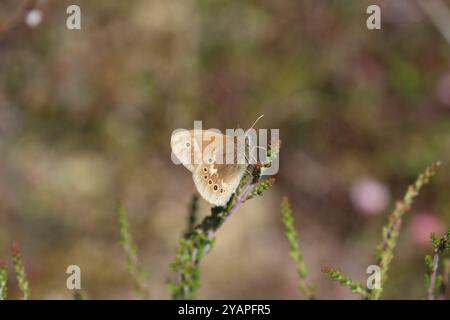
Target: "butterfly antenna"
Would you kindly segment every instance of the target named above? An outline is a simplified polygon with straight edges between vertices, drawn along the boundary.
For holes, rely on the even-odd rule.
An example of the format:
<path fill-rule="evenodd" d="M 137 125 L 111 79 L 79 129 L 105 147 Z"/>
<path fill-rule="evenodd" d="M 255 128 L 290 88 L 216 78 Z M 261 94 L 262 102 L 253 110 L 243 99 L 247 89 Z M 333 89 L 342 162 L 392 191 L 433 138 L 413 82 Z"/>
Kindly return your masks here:
<path fill-rule="evenodd" d="M 259 146 L 253 146 L 253 148 L 256 148 L 261 149 L 265 151 L 267 151 L 267 148 L 266 148 Z"/>
<path fill-rule="evenodd" d="M 247 137 L 248 133 L 256 124 L 263 116 L 264 118 L 264 114 L 263 114 L 257 118 L 249 129 L 246 130 L 244 134 L 244 137 Z"/>
<path fill-rule="evenodd" d="M 263 117 L 264 117 L 264 114 L 263 114 L 257 118 L 252 125 L 247 131 L 248 131 L 253 128 L 254 128 L 254 127 L 259 120 Z"/>

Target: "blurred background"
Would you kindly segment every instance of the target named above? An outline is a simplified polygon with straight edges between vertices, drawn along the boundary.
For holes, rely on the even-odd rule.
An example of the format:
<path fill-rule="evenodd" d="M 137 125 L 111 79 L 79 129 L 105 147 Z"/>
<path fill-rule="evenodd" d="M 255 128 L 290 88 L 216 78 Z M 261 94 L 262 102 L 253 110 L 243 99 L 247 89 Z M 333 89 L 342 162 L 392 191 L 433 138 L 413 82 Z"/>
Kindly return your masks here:
<path fill-rule="evenodd" d="M 280 170 L 274 187 L 262 196 L 244 204 L 218 232 L 216 248 L 202 261 L 200 299 L 301 299 L 294 262 L 289 257 L 279 209 L 282 195 L 290 197 L 311 280 L 317 284 L 317 297 L 348 299 L 359 298 L 322 275 L 320 268 L 329 265 L 365 283 L 367 266 L 374 263 L 373 253 L 390 210 L 409 184 L 433 160 L 444 161 L 438 176 L 425 188 L 405 220 L 383 298 L 424 298 L 424 255 L 430 253 L 429 232 L 444 233 L 450 222 L 450 171 L 447 161 L 450 155 L 450 42 L 449 31 L 426 7 L 435 1 L 392 0 L 348 1 L 281 0 L 229 1 L 225 0 L 37 1 L 1 0 L 0 7 L 0 257 L 11 269 L 10 248 L 13 239 L 20 245 L 30 282 L 32 299 L 73 298 L 66 286 L 66 266 L 73 264 L 81 266 L 83 291 L 92 299 L 133 299 L 132 286 L 119 240 L 115 209 L 116 195 L 122 196 L 140 253 L 141 265 L 148 275 L 151 298 L 170 298 L 165 283 L 174 276 L 169 266 L 186 225 L 186 217 L 191 196 L 196 192 L 190 172 L 170 161 L 170 134 L 176 128 L 192 128 L 194 120 L 202 120 L 205 128 L 247 128 L 259 115 L 265 114 L 257 128 L 279 128 L 283 143 L 280 158 Z M 381 6 L 382 30 L 366 29 L 366 9 L 371 3 Z M 81 30 L 66 29 L 66 7 L 72 3 L 81 6 Z M 15 280 L 10 282 L 11 298 L 18 297 Z M 209 205 L 202 199 L 199 206 L 203 214 L 209 213 Z M 450 1 L 438 1 L 450 8 Z"/>

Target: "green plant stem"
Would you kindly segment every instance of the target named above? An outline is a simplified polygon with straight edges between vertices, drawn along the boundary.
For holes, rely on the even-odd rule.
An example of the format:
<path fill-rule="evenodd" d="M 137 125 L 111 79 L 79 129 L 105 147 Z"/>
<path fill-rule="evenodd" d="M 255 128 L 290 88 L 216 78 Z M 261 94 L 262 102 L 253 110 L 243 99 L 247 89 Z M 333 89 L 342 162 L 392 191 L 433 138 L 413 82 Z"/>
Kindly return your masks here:
<path fill-rule="evenodd" d="M 424 173 L 420 174 L 414 184 L 409 186 L 403 199 L 397 203 L 394 211 L 390 214 L 387 225 L 383 227 L 382 234 L 382 240 L 377 249 L 377 264 L 380 268 L 381 274 L 381 288 L 371 290 L 370 299 L 379 299 L 386 281 L 390 264 L 394 256 L 394 252 L 401 227 L 403 217 L 411 208 L 413 201 L 418 195 L 422 187 L 427 184 L 436 173 L 441 164 L 440 162 L 434 162 L 431 166 L 427 167 Z"/>
<path fill-rule="evenodd" d="M 174 262 L 172 264 L 172 268 L 177 274 L 177 279 L 168 285 L 173 299 L 194 299 L 197 291 L 200 285 L 200 278 L 199 265 L 203 257 L 211 250 L 214 245 L 216 232 L 223 224 L 237 209 L 240 204 L 243 203 L 257 183 L 251 183 L 245 186 L 241 186 L 246 179 L 241 180 L 241 185 L 225 207 L 212 207 L 210 215 L 203 219 L 189 234 L 185 235 L 180 242 Z"/>
<path fill-rule="evenodd" d="M 189 213 L 187 221 L 187 229 L 185 233 L 185 236 L 189 235 L 194 229 L 197 222 L 198 208 L 198 197 L 199 196 L 195 195 L 192 198 L 191 203 L 189 209 Z"/>
<path fill-rule="evenodd" d="M 29 286 L 25 271 L 24 265 L 22 261 L 20 250 L 15 242 L 13 242 L 12 249 L 12 255 L 13 263 L 17 281 L 18 281 L 19 290 L 21 291 L 23 300 L 28 300 L 29 298 Z"/>
<path fill-rule="evenodd" d="M 8 277 L 7 273 L 6 266 L 3 262 L 0 262 L 0 300 L 6 300 L 7 296 L 7 285 Z"/>
<path fill-rule="evenodd" d="M 434 249 L 434 255 L 431 262 L 431 257 L 428 255 L 426 261 L 428 261 L 427 265 L 429 270 L 428 279 L 429 279 L 429 283 L 427 291 L 428 300 L 435 300 L 435 294 L 434 296 L 435 291 L 439 285 L 437 285 L 437 272 L 439 264 L 439 258 L 446 250 L 450 249 L 450 228 L 444 237 L 437 241 L 435 238 L 434 234 L 432 234 L 432 242 Z"/>
<path fill-rule="evenodd" d="M 298 243 L 298 235 L 295 229 L 294 224 L 294 219 L 292 214 L 292 210 L 288 201 L 287 197 L 284 197 L 281 204 L 282 219 L 285 229 L 285 234 L 289 244 L 291 258 L 297 263 L 297 272 L 299 279 L 299 283 L 298 287 L 301 292 L 309 299 L 314 299 L 315 293 L 315 286 L 308 283 L 307 280 L 307 268 L 304 259 L 304 254 L 300 249 Z"/>
<path fill-rule="evenodd" d="M 211 210 L 211 214 L 206 217 L 181 239 L 176 252 L 176 256 L 171 265 L 176 274 L 176 279 L 170 282 L 168 286 L 173 299 L 194 299 L 200 285 L 200 275 L 199 266 L 202 259 L 207 253 L 211 251 L 215 243 L 215 236 L 217 231 L 233 213 L 237 210 L 240 205 L 248 199 L 260 194 L 269 188 L 273 184 L 263 184 L 265 180 L 261 181 L 261 171 L 270 165 L 273 159 L 278 155 L 279 149 L 279 145 L 268 148 L 268 159 L 265 164 L 252 166 L 252 172 L 244 175 L 238 187 L 226 206 L 214 207 Z M 258 192 L 253 191 L 258 190 Z"/>
<path fill-rule="evenodd" d="M 387 279 L 387 274 L 391 262 L 394 256 L 393 252 L 396 246 L 402 222 L 402 218 L 410 209 L 414 200 L 418 195 L 422 187 L 427 184 L 436 173 L 441 164 L 438 160 L 424 170 L 426 171 L 419 175 L 414 184 L 409 186 L 403 199 L 397 203 L 395 209 L 389 216 L 387 225 L 383 227 L 382 234 L 382 240 L 377 249 L 376 255 L 377 263 L 380 268 L 381 278 L 380 289 L 374 289 L 370 290 L 365 288 L 362 284 L 355 282 L 350 278 L 343 275 L 339 272 L 326 267 L 323 271 L 334 280 L 339 282 L 344 285 L 350 287 L 351 291 L 359 294 L 365 299 L 379 299 L 382 292 L 384 284 Z"/>
<path fill-rule="evenodd" d="M 433 267 L 432 272 L 430 278 L 430 284 L 427 292 L 428 294 L 428 300 L 434 300 L 434 293 L 436 282 L 437 271 L 439 262 L 439 254 L 436 250 L 433 259 Z"/>
<path fill-rule="evenodd" d="M 133 284 L 135 292 L 137 295 L 144 299 L 148 299 L 149 295 L 149 292 L 147 284 L 147 277 L 139 267 L 138 258 L 138 251 L 137 246 L 134 241 L 131 233 L 129 223 L 126 214 L 125 208 L 120 199 L 118 199 L 117 204 L 117 215 L 119 227 L 120 237 L 120 242 L 122 246 L 124 252 L 126 256 L 126 261 L 127 269 L 133 280 Z"/>
<path fill-rule="evenodd" d="M 337 281 L 338 282 L 343 286 L 349 287 L 350 289 L 353 293 L 361 295 L 362 298 L 367 299 L 368 297 L 368 293 L 366 289 L 362 284 L 358 282 L 354 282 L 350 277 L 345 276 L 340 272 L 336 270 L 327 267 L 322 269 L 322 272 L 328 275 L 333 281 Z"/>

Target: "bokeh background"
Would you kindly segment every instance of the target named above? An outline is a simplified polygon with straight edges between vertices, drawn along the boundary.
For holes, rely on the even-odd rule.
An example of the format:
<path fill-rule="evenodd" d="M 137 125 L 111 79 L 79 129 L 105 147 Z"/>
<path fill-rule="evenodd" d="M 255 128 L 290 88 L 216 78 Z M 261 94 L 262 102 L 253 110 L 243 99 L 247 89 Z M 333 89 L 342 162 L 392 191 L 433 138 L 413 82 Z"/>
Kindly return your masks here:
<path fill-rule="evenodd" d="M 424 190 L 405 220 L 383 298 L 424 298 L 424 255 L 432 251 L 428 240 L 430 231 L 441 233 L 449 227 L 450 215 L 450 44 L 425 9 L 412 0 L 361 1 L 269 0 L 252 1 L 204 0 L 63 1 L 49 0 L 32 1 L 2 0 L 0 5 L 0 257 L 11 269 L 10 244 L 15 239 L 21 248 L 30 282 L 32 299 L 73 298 L 66 288 L 66 267 L 72 263 L 81 266 L 83 291 L 92 299 L 133 299 L 132 287 L 118 239 L 115 204 L 117 194 L 123 199 L 140 253 L 141 265 L 148 275 L 151 298 L 170 298 L 165 284 L 174 275 L 168 267 L 186 225 L 187 209 L 195 188 L 189 171 L 170 162 L 170 133 L 177 128 L 192 128 L 194 120 L 202 120 L 205 128 L 247 128 L 259 115 L 266 114 L 256 127 L 279 128 L 283 145 L 280 156 L 280 169 L 275 186 L 263 196 L 246 203 L 217 233 L 217 245 L 201 264 L 202 280 L 199 299 L 300 299 L 294 262 L 290 259 L 281 221 L 279 208 L 282 195 L 289 196 L 295 212 L 295 223 L 312 281 L 316 283 L 318 298 L 358 298 L 325 277 L 319 269 L 332 266 L 365 283 L 367 266 L 374 263 L 373 254 L 387 216 L 408 185 L 433 160 L 444 161 L 438 176 Z M 369 31 L 366 27 L 366 7 L 371 4 L 381 5 L 382 30 Z M 66 28 L 67 5 L 79 4 L 82 15 L 82 30 L 72 32 Z M 15 281 L 10 281 L 11 298 L 18 297 Z M 201 212 L 206 215 L 210 206 L 201 199 Z"/>

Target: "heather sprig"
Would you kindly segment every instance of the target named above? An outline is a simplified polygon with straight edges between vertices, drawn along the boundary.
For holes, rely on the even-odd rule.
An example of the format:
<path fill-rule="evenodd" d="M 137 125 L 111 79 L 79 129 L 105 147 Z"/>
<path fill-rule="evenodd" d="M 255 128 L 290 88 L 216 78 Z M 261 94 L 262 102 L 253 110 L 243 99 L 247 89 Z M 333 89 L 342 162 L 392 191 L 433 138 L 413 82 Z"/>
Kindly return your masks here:
<path fill-rule="evenodd" d="M 361 283 L 353 281 L 350 277 L 345 276 L 340 272 L 336 270 L 326 267 L 322 269 L 322 272 L 329 276 L 332 280 L 339 282 L 342 286 L 348 287 L 353 293 L 361 295 L 362 298 L 367 299 L 368 297 L 368 293 L 365 287 Z"/>
<path fill-rule="evenodd" d="M 275 181 L 275 179 L 274 178 L 270 178 L 259 182 L 253 189 L 248 196 L 246 200 L 246 201 L 251 199 L 256 196 L 262 195 L 265 191 L 271 188 Z"/>
<path fill-rule="evenodd" d="M 429 254 L 425 257 L 425 261 L 427 268 L 427 272 L 425 276 L 425 284 L 426 282 L 428 300 L 434 300 L 435 298 L 436 292 L 440 291 L 443 285 L 443 281 L 444 277 L 448 277 L 447 273 L 448 271 L 448 262 L 444 262 L 444 275 L 438 275 L 438 269 L 440 257 L 446 250 L 450 249 L 450 228 L 445 235 L 441 239 L 437 239 L 434 233 L 431 234 L 431 243 L 434 250 L 434 254 L 432 258 Z"/>
<path fill-rule="evenodd" d="M 131 233 L 129 224 L 124 206 L 120 199 L 117 200 L 117 209 L 116 207 L 120 236 L 120 242 L 122 246 L 124 252 L 126 256 L 126 263 L 127 269 L 132 278 L 134 287 L 135 293 L 144 299 L 147 299 L 149 296 L 149 292 L 147 284 L 147 278 L 141 269 L 138 262 L 138 250 L 137 246 L 134 241 Z"/>
<path fill-rule="evenodd" d="M 7 297 L 7 284 L 8 278 L 6 266 L 3 262 L 0 262 L 0 300 L 5 300 Z"/>
<path fill-rule="evenodd" d="M 215 242 L 215 235 L 217 231 L 223 224 L 237 209 L 242 203 L 256 195 L 261 193 L 270 188 L 271 183 L 261 184 L 264 180 L 261 180 L 261 173 L 263 169 L 269 167 L 274 158 L 278 156 L 279 148 L 279 142 L 276 146 L 270 147 L 267 152 L 267 160 L 265 163 L 252 166 L 252 172 L 244 174 L 236 191 L 225 206 L 217 206 L 212 208 L 210 214 L 206 217 L 181 239 L 178 246 L 175 259 L 171 264 L 171 268 L 176 272 L 176 279 L 168 283 L 169 290 L 173 299 L 195 299 L 198 290 L 200 286 L 200 273 L 199 266 L 202 259 L 206 254 L 212 250 Z"/>
<path fill-rule="evenodd" d="M 16 242 L 13 242 L 12 247 L 12 259 L 14 267 L 16 278 L 18 282 L 19 289 L 22 294 L 22 299 L 24 300 L 28 300 L 29 298 L 29 286 L 25 270 L 20 251 Z"/>
<path fill-rule="evenodd" d="M 381 289 L 372 289 L 371 296 L 372 299 L 379 299 L 382 292 L 384 284 L 387 280 L 387 276 L 390 264 L 394 256 L 394 252 L 402 223 L 403 216 L 410 210 L 414 200 L 419 194 L 419 192 L 424 185 L 428 184 L 431 178 L 435 175 L 441 164 L 438 160 L 428 167 L 427 167 L 425 171 L 419 175 L 414 184 L 409 186 L 406 193 L 401 201 L 397 202 L 394 210 L 389 216 L 387 225 L 382 228 L 382 242 L 378 245 L 376 253 L 377 264 L 380 268 L 381 276 Z"/>
<path fill-rule="evenodd" d="M 342 284 L 349 287 L 355 293 L 359 294 L 366 299 L 379 299 L 386 281 L 390 264 L 394 256 L 394 252 L 402 223 L 403 216 L 410 210 L 414 200 L 418 195 L 422 187 L 427 184 L 436 173 L 441 164 L 439 161 L 427 167 L 425 171 L 419 175 L 415 182 L 408 187 L 407 191 L 402 200 L 397 202 L 394 211 L 389 215 L 388 222 L 382 229 L 382 242 L 377 246 L 376 255 L 377 264 L 380 268 L 380 273 L 381 281 L 379 289 L 367 289 L 360 284 L 354 281 L 348 277 L 344 276 L 339 272 L 329 268 L 324 268 L 324 273 L 328 275 L 332 280 L 338 281 Z"/>
<path fill-rule="evenodd" d="M 315 287 L 307 282 L 307 268 L 304 259 L 304 254 L 300 249 L 298 243 L 298 235 L 295 229 L 294 224 L 294 220 L 291 207 L 287 198 L 284 197 L 281 204 L 282 221 L 284 225 L 285 229 L 285 235 L 288 241 L 290 250 L 289 252 L 292 259 L 296 262 L 297 266 L 296 270 L 299 278 L 299 283 L 298 287 L 301 292 L 309 299 L 314 299 L 315 293 Z"/>
<path fill-rule="evenodd" d="M 198 197 L 197 195 L 193 195 L 189 208 L 189 213 L 187 219 L 187 228 L 184 236 L 188 236 L 194 229 L 197 222 L 198 208 Z"/>
<path fill-rule="evenodd" d="M 203 255 L 207 253 L 212 246 L 214 241 L 206 235 L 197 230 L 194 231 L 188 236 L 181 239 L 176 252 L 176 259 L 172 262 L 171 267 L 177 274 L 177 279 L 174 281 L 169 283 L 168 286 L 173 299 L 194 299 L 200 286 L 200 277 L 199 264 Z"/>

